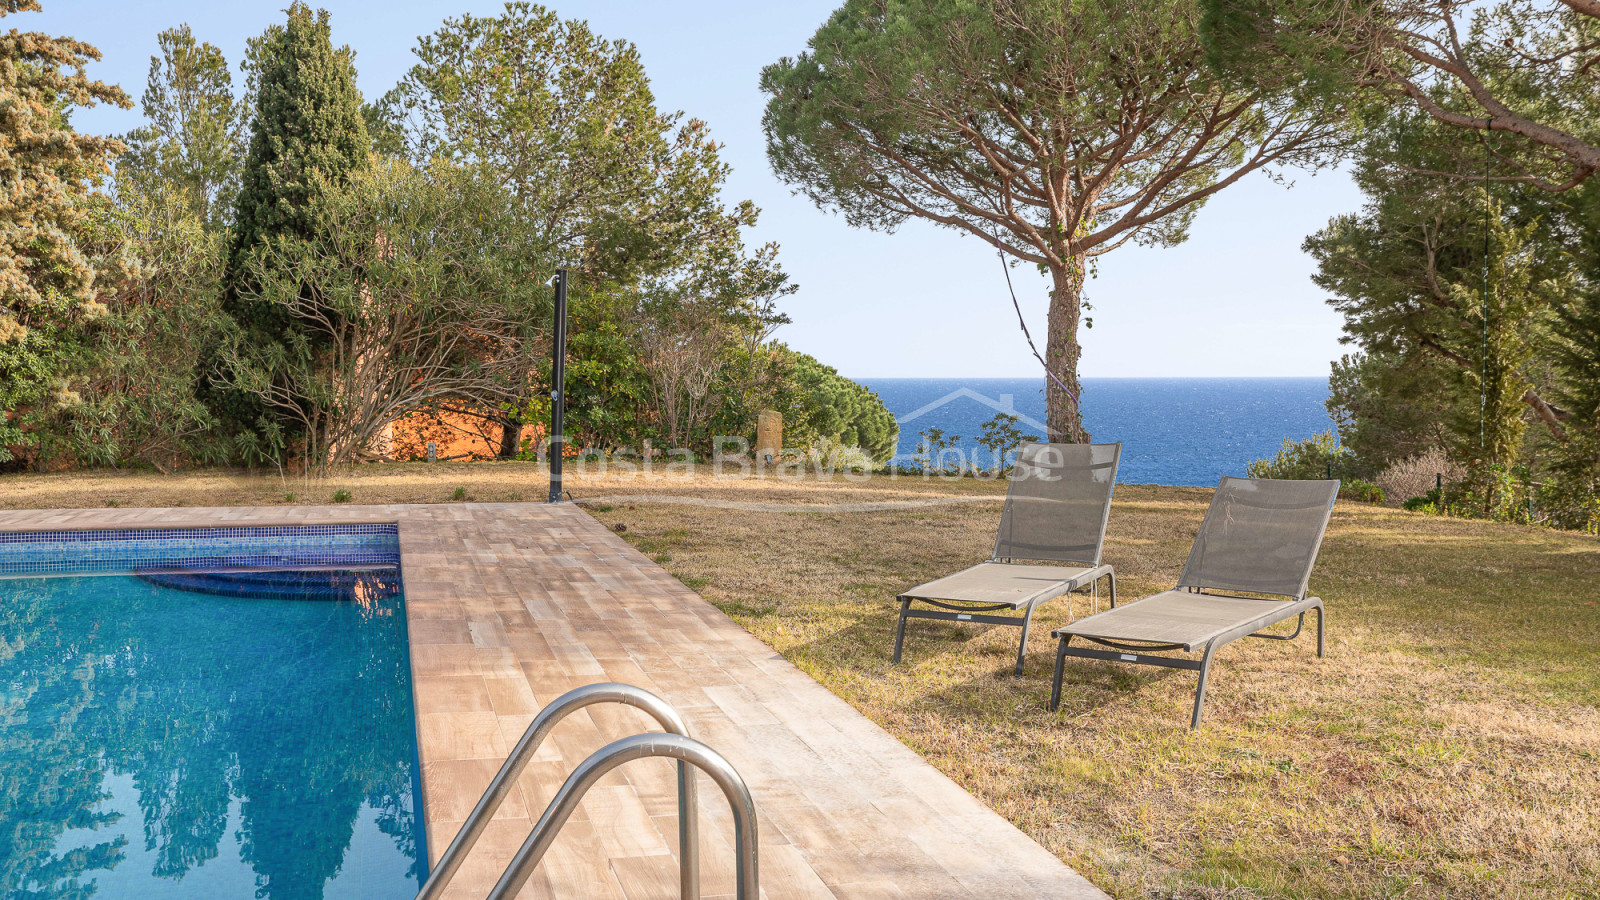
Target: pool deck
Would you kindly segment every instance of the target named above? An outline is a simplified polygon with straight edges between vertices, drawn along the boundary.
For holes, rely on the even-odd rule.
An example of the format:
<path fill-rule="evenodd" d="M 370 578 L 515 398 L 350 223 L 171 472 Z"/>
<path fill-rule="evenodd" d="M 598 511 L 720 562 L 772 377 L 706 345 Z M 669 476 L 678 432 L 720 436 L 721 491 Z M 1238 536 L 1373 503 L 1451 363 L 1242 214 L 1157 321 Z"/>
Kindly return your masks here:
<path fill-rule="evenodd" d="M 760 825 L 760 875 L 767 898 L 1102 898 L 1106 896 L 1059 860 L 581 510 L 570 505 L 461 503 L 447 505 L 0 511 L 0 531 L 393 522 L 399 526 L 430 855 L 436 861 L 510 749 L 543 704 L 574 687 L 600 681 L 622 681 L 659 694 L 681 712 L 694 736 L 726 756 L 751 787 Z M 614 771 L 590 792 L 520 896 L 633 900 L 677 897 L 676 797 L 671 763 L 650 759 Z M 483 897 L 567 774 L 603 743 L 655 727 L 639 711 L 601 705 L 575 714 L 558 727 L 461 870 L 448 898 Z M 702 891 L 707 900 L 733 895 L 732 825 L 727 804 L 709 780 L 701 779 Z"/>

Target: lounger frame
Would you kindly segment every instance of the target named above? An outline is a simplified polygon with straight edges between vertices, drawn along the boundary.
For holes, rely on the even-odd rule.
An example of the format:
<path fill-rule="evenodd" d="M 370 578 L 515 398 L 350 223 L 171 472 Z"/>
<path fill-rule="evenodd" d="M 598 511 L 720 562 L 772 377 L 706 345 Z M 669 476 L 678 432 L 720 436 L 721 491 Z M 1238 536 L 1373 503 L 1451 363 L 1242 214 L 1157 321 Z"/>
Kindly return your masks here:
<path fill-rule="evenodd" d="M 1246 637 L 1288 641 L 1297 638 L 1304 628 L 1306 614 L 1314 610 L 1316 614 L 1318 658 L 1325 657 L 1325 607 L 1320 597 L 1310 596 L 1298 601 L 1262 601 L 1277 603 L 1271 612 L 1234 628 L 1209 640 L 1200 649 L 1183 645 L 1127 642 L 1070 634 L 1060 634 L 1055 663 L 1049 709 L 1054 712 L 1059 708 L 1064 678 L 1064 664 L 1067 657 L 1072 657 L 1197 671 L 1199 676 L 1193 703 L 1190 728 L 1195 730 L 1201 722 L 1210 666 L 1215 652 L 1233 641 Z M 1296 630 L 1286 635 L 1264 633 L 1263 630 L 1291 618 L 1297 618 Z M 1191 651 L 1201 649 L 1203 654 L 1199 660 L 1182 657 L 1148 655 L 1153 652 L 1172 651 Z M 1111 649 L 1103 650 L 1069 646 L 1074 636 Z"/>
<path fill-rule="evenodd" d="M 1021 632 L 1014 672 L 1016 676 L 1022 676 L 1033 615 L 1037 607 L 1050 600 L 1088 588 L 1096 592 L 1101 579 L 1108 580 L 1111 607 L 1116 607 L 1116 578 L 1114 569 L 1109 563 L 1091 567 L 1073 578 L 1063 580 L 1064 590 L 1044 592 L 1021 603 L 1001 603 L 983 604 L 965 601 L 927 598 L 906 594 L 897 597 L 900 607 L 891 662 L 897 664 L 901 661 L 907 619 L 923 619 L 1019 627 Z M 987 614 L 1005 609 L 1016 611 L 1021 615 L 1003 616 Z M 912 607 L 913 602 L 926 604 L 937 609 L 917 609 Z M 989 560 L 996 563 L 1009 563 L 1011 560 Z"/>
<path fill-rule="evenodd" d="M 1165 635 L 1145 634 L 1145 639 L 1108 633 L 1084 634 L 1093 618 L 1058 629 L 1051 634 L 1059 639 L 1049 705 L 1051 712 L 1059 708 L 1067 656 L 1196 671 L 1199 675 L 1189 728 L 1197 728 L 1202 720 L 1210 667 L 1216 651 L 1240 638 L 1253 637 L 1276 640 L 1294 640 L 1304 628 L 1306 613 L 1317 612 L 1317 657 L 1325 656 L 1325 607 L 1320 597 L 1307 595 L 1310 575 L 1324 538 L 1339 485 L 1338 481 L 1298 482 L 1292 491 L 1316 496 L 1317 504 L 1283 505 L 1279 505 L 1290 490 L 1290 482 L 1223 477 L 1204 518 L 1176 589 L 1161 595 L 1195 595 L 1261 603 L 1261 614 L 1226 623 L 1225 630 L 1212 634 L 1201 633 L 1192 640 L 1169 643 L 1158 640 Z M 1238 512 L 1218 510 L 1225 494 L 1236 504 L 1253 495 L 1264 498 L 1258 508 L 1302 511 L 1320 510 L 1320 521 L 1308 519 L 1300 524 L 1316 527 L 1302 546 L 1301 565 L 1280 570 L 1284 577 L 1262 580 L 1254 574 L 1241 574 L 1235 562 L 1224 562 L 1221 570 L 1210 570 L 1203 551 L 1213 533 L 1226 544 L 1227 529 L 1242 527 Z M 1269 634 L 1263 630 L 1292 618 L 1298 621 L 1291 634 Z M 1152 654 L 1171 651 L 1201 652 L 1200 659 Z M 1096 649 L 1070 646 L 1075 636 L 1108 649 Z M 1240 551 L 1235 547 L 1232 554 L 1236 560 Z M 1125 609 L 1138 607 L 1138 600 Z M 1282 545 L 1293 549 L 1293 542 Z"/>

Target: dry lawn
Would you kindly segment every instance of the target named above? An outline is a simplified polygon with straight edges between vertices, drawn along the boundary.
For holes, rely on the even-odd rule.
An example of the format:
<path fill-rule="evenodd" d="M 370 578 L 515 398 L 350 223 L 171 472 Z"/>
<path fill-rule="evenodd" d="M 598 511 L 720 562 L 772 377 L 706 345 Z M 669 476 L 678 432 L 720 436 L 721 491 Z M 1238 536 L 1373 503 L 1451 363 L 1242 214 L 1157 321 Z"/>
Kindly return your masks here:
<path fill-rule="evenodd" d="M 897 590 L 981 560 L 992 543 L 1003 486 L 984 482 L 713 480 L 706 476 L 623 478 L 579 474 L 567 484 L 594 514 L 750 630 L 1111 893 L 1120 897 L 1600 897 L 1600 542 L 1593 538 L 1339 504 L 1311 585 L 1329 606 L 1329 655 L 1318 661 L 1310 635 L 1293 642 L 1239 641 L 1217 657 L 1202 730 L 1186 730 L 1194 674 L 1070 660 L 1062 710 L 1046 712 L 1053 647 L 1046 627 L 1036 628 L 1025 678 L 1011 678 L 1016 630 L 914 621 L 902 667 L 888 664 Z M 83 474 L 0 477 L 0 507 L 257 504 L 326 501 L 341 488 L 357 503 L 412 502 L 542 499 L 546 482 L 534 465 L 378 465 L 312 488 L 294 480 L 224 475 L 172 477 Z M 1210 491 L 1124 485 L 1112 512 L 1106 556 L 1116 566 L 1125 599 L 1171 586 Z M 1045 627 L 1089 610 L 1084 599 L 1045 606 L 1038 620 Z"/>

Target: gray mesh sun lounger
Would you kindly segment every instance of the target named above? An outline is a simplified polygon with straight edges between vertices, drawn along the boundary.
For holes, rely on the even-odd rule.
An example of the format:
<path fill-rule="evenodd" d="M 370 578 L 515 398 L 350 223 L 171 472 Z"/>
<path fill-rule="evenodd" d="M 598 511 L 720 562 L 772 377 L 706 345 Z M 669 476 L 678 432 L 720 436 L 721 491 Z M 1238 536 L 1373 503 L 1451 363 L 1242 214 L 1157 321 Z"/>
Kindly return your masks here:
<path fill-rule="evenodd" d="M 991 560 L 902 593 L 892 661 L 901 661 L 907 619 L 919 618 L 1019 627 L 1023 630 L 1014 673 L 1021 676 L 1032 615 L 1039 605 L 1073 591 L 1095 586 L 1102 577 L 1110 581 L 1111 603 L 1115 605 L 1115 571 L 1100 561 L 1121 444 L 1027 444 L 1019 448 Z M 1016 560 L 1047 561 L 1070 565 L 1031 565 Z M 987 614 L 1002 610 L 1021 615 L 1000 616 Z M 913 608 L 913 603 L 925 604 L 937 609 Z"/>
<path fill-rule="evenodd" d="M 1077 621 L 1052 633 L 1059 641 L 1049 708 L 1054 711 L 1060 704 L 1065 659 L 1069 656 L 1199 671 L 1190 728 L 1200 725 L 1210 663 L 1216 650 L 1244 636 L 1290 641 L 1301 633 L 1307 611 L 1317 611 L 1317 656 L 1325 655 L 1323 600 L 1307 594 L 1307 585 L 1339 487 L 1339 481 L 1287 481 L 1223 477 L 1214 496 L 1176 588 Z M 1295 632 L 1286 635 L 1261 633 L 1264 628 L 1297 617 Z M 1152 651 L 1202 652 L 1202 659 L 1151 655 Z M 1101 650 L 1070 646 L 1075 637 L 1110 649 Z"/>

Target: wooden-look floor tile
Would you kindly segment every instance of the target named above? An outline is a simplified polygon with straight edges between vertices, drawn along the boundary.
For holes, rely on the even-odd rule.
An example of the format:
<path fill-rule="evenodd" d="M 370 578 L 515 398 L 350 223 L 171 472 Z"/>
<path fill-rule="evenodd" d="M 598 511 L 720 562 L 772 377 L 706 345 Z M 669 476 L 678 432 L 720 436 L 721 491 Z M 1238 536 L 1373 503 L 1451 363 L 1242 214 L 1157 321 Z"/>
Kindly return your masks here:
<path fill-rule="evenodd" d="M 415 677 L 412 682 L 417 712 L 421 715 L 462 712 L 487 711 L 492 709 L 491 696 L 482 676 L 474 675 L 453 675 L 447 676 L 430 675 Z"/>
<path fill-rule="evenodd" d="M 423 759 L 504 759 L 509 748 L 501 733 L 498 719 L 492 711 L 479 711 L 435 713 L 418 715 L 418 730 L 420 745 L 429 748 L 430 753 Z"/>

